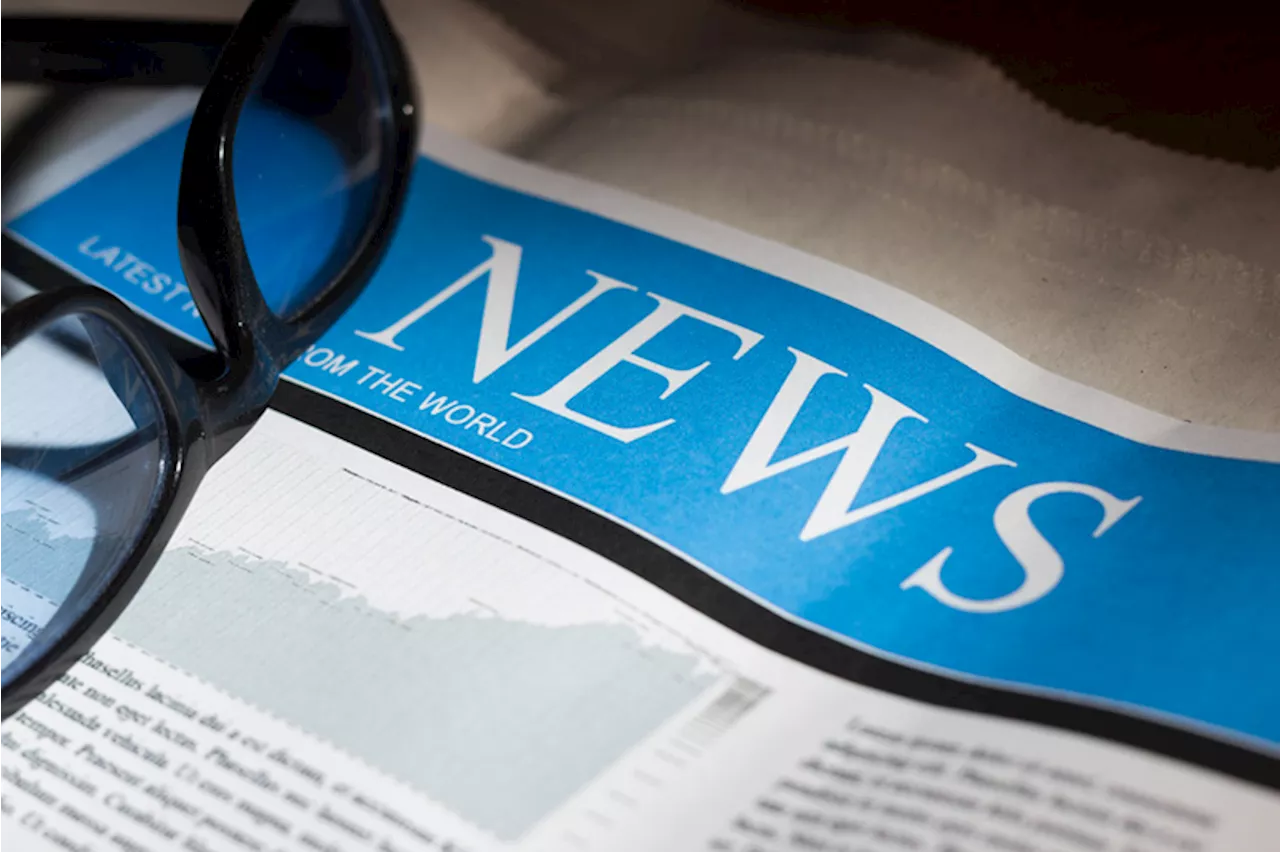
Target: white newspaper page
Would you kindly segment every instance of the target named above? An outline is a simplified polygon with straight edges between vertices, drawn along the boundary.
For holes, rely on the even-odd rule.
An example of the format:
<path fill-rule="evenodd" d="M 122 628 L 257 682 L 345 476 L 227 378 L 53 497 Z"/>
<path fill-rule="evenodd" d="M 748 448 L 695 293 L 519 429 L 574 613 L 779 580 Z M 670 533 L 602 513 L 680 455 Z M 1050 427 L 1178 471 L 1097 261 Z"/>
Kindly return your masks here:
<path fill-rule="evenodd" d="M 1280 571 L 1280 436 L 1203 428 L 1165 418 L 1043 372 L 958 321 L 882 283 L 712 223 L 430 134 L 417 165 L 400 230 L 373 283 L 349 313 L 290 369 L 270 412 L 209 475 L 165 554 L 114 629 L 63 679 L 3 724 L 3 839 L 9 849 L 79 850 L 715 850 L 719 852 L 1102 852 L 1269 852 L 1280 835 Z M 57 171 L 6 228 L 6 262 L 21 253 L 28 287 L 87 280 L 131 302 L 180 340 L 208 339 L 182 280 L 171 219 L 186 119 L 165 115 L 83 175 Z M 4 494 L 3 553 L 81 547 L 91 531 L 54 528 L 38 503 Z M 52 598 L 58 578 L 39 571 L 4 583 L 4 643 L 16 648 Z M 293 209 L 256 221 L 287 256 L 313 223 Z M 237 138 L 237 156 L 272 156 L 271 139 Z"/>

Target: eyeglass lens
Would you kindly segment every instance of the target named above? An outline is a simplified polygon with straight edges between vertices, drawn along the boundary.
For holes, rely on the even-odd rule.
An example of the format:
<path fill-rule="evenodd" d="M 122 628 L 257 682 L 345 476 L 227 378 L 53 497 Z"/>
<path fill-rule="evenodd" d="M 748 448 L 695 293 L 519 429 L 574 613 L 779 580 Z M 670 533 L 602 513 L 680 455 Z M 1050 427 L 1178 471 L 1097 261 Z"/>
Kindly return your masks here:
<path fill-rule="evenodd" d="M 154 509 L 165 456 L 160 411 L 153 388 L 129 347 L 108 323 L 86 313 L 62 318 L 23 339 L 0 359 L 0 430 L 2 434 L 0 567 L 3 576 L 2 673 L 4 685 L 45 654 L 63 633 L 98 600 L 131 552 Z"/>
<path fill-rule="evenodd" d="M 251 266 L 271 310 L 290 320 L 318 298 L 358 250 L 360 240 L 374 214 L 375 194 L 384 165 L 381 155 L 384 117 L 389 101 L 376 55 L 370 50 L 369 24 L 359 3 L 340 0 L 304 0 L 296 6 L 280 44 L 261 69 L 239 118 L 231 156 L 237 212 Z"/>

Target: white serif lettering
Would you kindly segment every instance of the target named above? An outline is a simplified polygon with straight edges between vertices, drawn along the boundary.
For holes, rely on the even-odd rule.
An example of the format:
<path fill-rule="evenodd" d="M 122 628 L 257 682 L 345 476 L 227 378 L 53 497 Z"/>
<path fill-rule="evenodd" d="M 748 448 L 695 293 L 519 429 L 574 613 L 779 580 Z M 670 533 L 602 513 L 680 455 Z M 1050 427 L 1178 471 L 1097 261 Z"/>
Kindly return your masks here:
<path fill-rule="evenodd" d="M 773 457 L 819 379 L 826 375 L 847 376 L 844 372 L 800 350 L 788 347 L 796 361 L 722 486 L 721 493 L 728 494 L 836 453 L 842 454 L 835 471 L 801 531 L 800 540 L 807 541 L 854 524 L 917 499 L 986 468 L 997 466 L 1016 467 L 1014 462 L 966 442 L 974 458 L 960 467 L 855 509 L 853 505 L 872 466 L 894 429 L 906 418 L 928 423 L 925 417 L 872 386 L 862 385 L 871 396 L 871 405 L 856 431 L 774 462 Z"/>
<path fill-rule="evenodd" d="M 587 291 L 515 343 L 509 346 L 510 330 L 522 251 L 519 245 L 486 235 L 481 238 L 492 247 L 491 256 L 394 323 L 376 333 L 357 331 L 356 335 L 403 352 L 404 346 L 396 342 L 397 336 L 472 283 L 487 275 L 488 279 L 473 377 L 473 383 L 479 383 L 606 292 L 617 289 L 636 290 L 634 286 L 588 271 L 596 281 Z"/>
<path fill-rule="evenodd" d="M 653 293 L 648 293 L 658 304 L 650 313 L 545 392 L 535 396 L 512 393 L 518 398 L 623 442 L 631 442 L 672 424 L 673 418 L 643 425 L 626 427 L 608 423 L 569 408 L 572 399 L 615 367 L 625 362 L 652 372 L 665 379 L 667 385 L 658 398 L 665 400 L 710 365 L 710 360 L 688 369 L 676 369 L 637 355 L 636 351 L 680 318 L 687 317 L 732 333 L 739 339 L 739 345 L 732 358 L 737 361 L 763 338 L 759 333 Z"/>
<path fill-rule="evenodd" d="M 901 589 L 921 588 L 940 602 L 955 609 L 973 613 L 999 613 L 1025 606 L 1041 598 L 1054 589 L 1063 576 L 1064 564 L 1062 557 L 1033 524 L 1029 514 L 1030 505 L 1048 495 L 1073 494 L 1090 497 L 1103 507 L 1103 517 L 1091 534 L 1097 539 L 1136 506 L 1142 497 L 1122 500 L 1095 486 L 1073 482 L 1049 482 L 1026 486 L 1007 496 L 996 508 L 993 519 L 996 532 L 1024 571 L 1023 582 L 1010 593 L 992 599 L 974 599 L 954 594 L 943 582 L 941 574 L 944 565 L 953 552 L 953 547 L 946 547 L 901 583 Z"/>

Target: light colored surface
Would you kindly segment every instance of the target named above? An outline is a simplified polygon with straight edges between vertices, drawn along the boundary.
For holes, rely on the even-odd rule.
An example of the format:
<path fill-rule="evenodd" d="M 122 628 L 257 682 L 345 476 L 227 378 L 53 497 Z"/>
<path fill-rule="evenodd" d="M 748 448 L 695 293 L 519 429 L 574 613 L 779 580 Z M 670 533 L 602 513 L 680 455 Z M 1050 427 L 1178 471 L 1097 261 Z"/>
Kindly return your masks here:
<path fill-rule="evenodd" d="M 850 41 L 844 54 L 748 48 L 760 34 L 735 35 L 736 60 L 696 51 L 702 70 L 673 74 L 681 59 L 655 44 L 654 82 L 631 80 L 625 94 L 606 98 L 575 68 L 532 46 L 491 14 L 464 0 L 389 0 L 389 12 L 409 47 L 428 121 L 450 132 L 691 211 L 827 258 L 905 289 L 953 313 L 1041 366 L 1164 413 L 1202 423 L 1280 431 L 1280 175 L 1185 156 L 1061 118 L 1027 97 L 980 59 L 911 39 L 870 36 Z M 565 1 L 555 4 L 557 22 L 605 51 L 620 35 Z M 108 0 L 96 11 L 169 13 L 155 0 Z M 240 0 L 203 0 L 183 13 L 202 17 L 235 14 Z M 82 0 L 10 0 L 5 10 L 85 7 Z M 644 67 L 642 43 L 628 41 L 629 68 Z M 707 23 L 691 14 L 690 29 Z"/>
<path fill-rule="evenodd" d="M 1042 366 L 1170 415 L 1199 422 L 1267 430 L 1280 430 L 1280 176 L 1166 152 L 1124 136 L 1066 121 L 1035 103 L 979 60 L 906 39 L 863 40 L 858 55 L 758 54 L 638 91 L 585 111 L 527 152 L 542 163 L 648 196 L 820 255 L 912 292 L 969 322 Z"/>

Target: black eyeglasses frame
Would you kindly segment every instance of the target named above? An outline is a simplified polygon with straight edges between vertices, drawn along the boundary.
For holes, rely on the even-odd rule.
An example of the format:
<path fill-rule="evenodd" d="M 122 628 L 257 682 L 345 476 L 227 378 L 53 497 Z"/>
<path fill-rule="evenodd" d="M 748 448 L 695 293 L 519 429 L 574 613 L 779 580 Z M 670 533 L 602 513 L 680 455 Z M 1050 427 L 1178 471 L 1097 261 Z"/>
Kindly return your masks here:
<path fill-rule="evenodd" d="M 236 211 L 231 162 L 236 125 L 259 70 L 282 38 L 298 0 L 255 0 L 225 43 L 191 119 L 182 165 L 177 215 L 178 247 L 186 281 L 216 348 L 197 357 L 177 353 L 168 343 L 168 334 L 104 289 L 77 284 L 27 298 L 3 311 L 3 352 L 57 319 L 77 314 L 94 316 L 106 323 L 127 344 L 155 391 L 165 441 L 153 509 L 127 558 L 122 561 L 100 595 L 3 689 L 0 718 L 8 718 L 64 674 L 115 622 L 153 569 L 206 473 L 262 416 L 285 368 L 321 336 L 361 293 L 386 252 L 399 217 L 417 149 L 418 112 L 407 57 L 377 0 L 344 0 L 353 26 L 361 26 L 371 58 L 382 65 L 385 101 L 381 106 L 380 165 L 372 214 L 347 261 L 326 287 L 294 316 L 279 317 L 266 305 L 249 262 Z"/>

